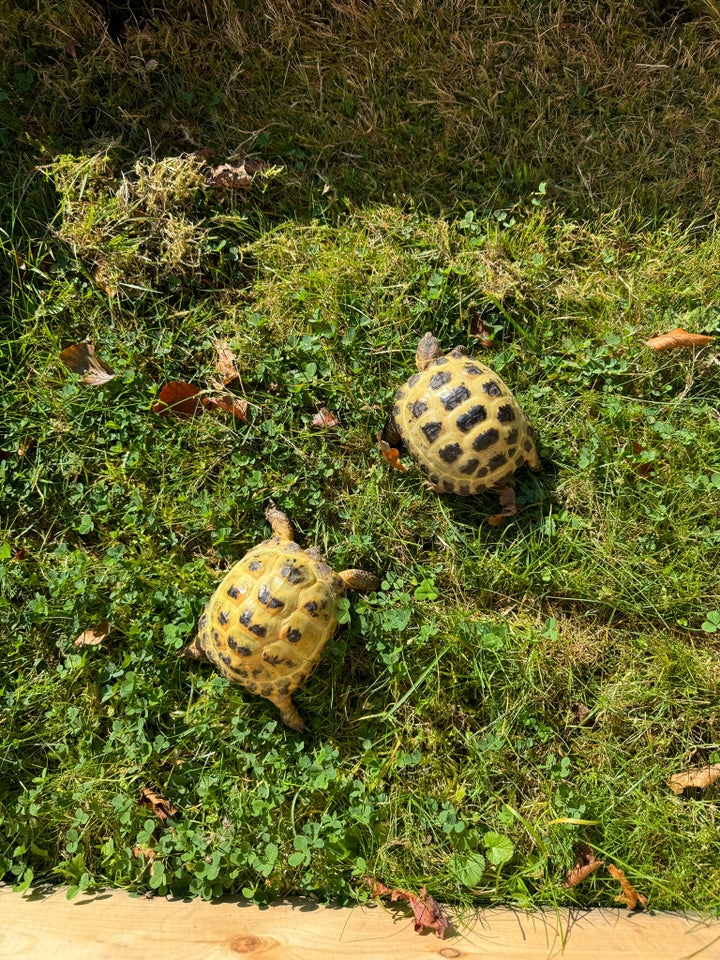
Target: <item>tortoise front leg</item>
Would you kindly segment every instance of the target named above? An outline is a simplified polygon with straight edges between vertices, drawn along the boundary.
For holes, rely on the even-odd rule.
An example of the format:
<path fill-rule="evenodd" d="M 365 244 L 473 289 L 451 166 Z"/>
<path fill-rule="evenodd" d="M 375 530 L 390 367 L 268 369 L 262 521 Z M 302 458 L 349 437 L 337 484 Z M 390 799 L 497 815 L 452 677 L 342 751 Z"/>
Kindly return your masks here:
<path fill-rule="evenodd" d="M 378 578 L 370 572 L 358 569 L 347 569 L 342 571 L 338 574 L 345 584 L 347 588 L 357 591 L 364 592 L 372 591 L 378 589 L 380 582 Z"/>
<path fill-rule="evenodd" d="M 304 732 L 306 728 L 302 718 L 295 706 L 289 694 L 282 695 L 277 692 L 267 697 L 280 711 L 282 721 L 289 727 L 298 732 Z"/>
<path fill-rule="evenodd" d="M 294 536 L 293 529 L 288 517 L 282 511 L 278 509 L 274 502 L 271 501 L 265 511 L 265 517 L 270 524 L 274 534 L 282 540 L 292 541 Z"/>

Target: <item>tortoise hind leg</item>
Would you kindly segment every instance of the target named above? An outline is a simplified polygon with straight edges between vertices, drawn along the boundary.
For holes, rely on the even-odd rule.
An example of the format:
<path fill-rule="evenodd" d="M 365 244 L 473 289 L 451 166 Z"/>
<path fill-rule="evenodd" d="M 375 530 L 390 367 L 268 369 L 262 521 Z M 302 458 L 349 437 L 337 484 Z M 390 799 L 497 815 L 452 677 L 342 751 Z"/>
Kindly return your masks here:
<path fill-rule="evenodd" d="M 287 515 L 277 508 L 272 500 L 265 511 L 265 517 L 270 524 L 274 534 L 282 540 L 293 541 L 294 537 L 292 526 Z"/>
<path fill-rule="evenodd" d="M 290 696 L 286 694 L 275 693 L 267 697 L 280 711 L 282 721 L 289 727 L 294 730 L 301 733 L 305 731 L 305 725 Z"/>

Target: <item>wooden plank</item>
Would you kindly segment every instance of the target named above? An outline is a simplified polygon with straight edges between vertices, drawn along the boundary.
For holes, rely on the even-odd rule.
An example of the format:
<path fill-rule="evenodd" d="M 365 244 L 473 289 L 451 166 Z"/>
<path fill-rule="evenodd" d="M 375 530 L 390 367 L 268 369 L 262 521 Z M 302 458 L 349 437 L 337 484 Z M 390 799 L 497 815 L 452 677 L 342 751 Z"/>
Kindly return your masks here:
<path fill-rule="evenodd" d="M 301 899 L 288 900 L 268 908 L 228 900 L 218 903 L 164 899 L 134 899 L 122 891 L 104 892 L 67 901 L 64 890 L 48 893 L 17 894 L 0 886 L 0 959 L 5 960 L 196 960 L 238 960 L 239 956 L 256 960 L 416 960 L 427 958 L 455 960 L 638 960 L 720 960 L 720 921 L 706 923 L 692 916 L 627 912 L 623 909 L 526 913 L 503 908 L 479 911 L 441 941 L 433 933 L 421 936 L 414 932 L 411 919 L 399 910 L 376 905 L 338 909 Z"/>

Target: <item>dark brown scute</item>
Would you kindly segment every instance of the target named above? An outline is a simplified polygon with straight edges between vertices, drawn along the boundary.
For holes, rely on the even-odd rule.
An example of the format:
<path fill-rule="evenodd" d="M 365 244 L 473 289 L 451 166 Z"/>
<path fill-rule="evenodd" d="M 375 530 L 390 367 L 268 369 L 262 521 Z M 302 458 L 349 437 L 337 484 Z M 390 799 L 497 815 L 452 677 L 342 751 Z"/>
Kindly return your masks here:
<path fill-rule="evenodd" d="M 487 417 L 487 411 L 485 407 L 481 405 L 474 405 L 456 419 L 456 426 L 463 432 L 468 432 L 476 425 L 484 421 Z"/>
<path fill-rule="evenodd" d="M 441 395 L 441 401 L 446 411 L 450 412 L 470 397 L 470 391 L 462 383 L 447 393 Z"/>
<path fill-rule="evenodd" d="M 436 390 L 447 384 L 451 379 L 451 374 L 446 371 L 440 371 L 439 373 L 435 374 L 430 378 L 429 385 L 433 390 Z"/>
<path fill-rule="evenodd" d="M 418 400 L 413 403 L 412 408 L 412 414 L 414 418 L 417 418 L 424 414 L 427 409 L 427 404 L 423 401 Z"/>
<path fill-rule="evenodd" d="M 440 422 L 432 421 L 422 426 L 422 431 L 429 443 L 433 443 L 439 435 L 442 429 L 442 425 Z"/>
<path fill-rule="evenodd" d="M 461 467 L 459 472 L 465 475 L 469 475 L 473 474 L 479 463 L 479 459 L 473 458 L 468 461 Z"/>
<path fill-rule="evenodd" d="M 262 567 L 262 562 L 256 560 L 250 562 L 248 566 L 249 570 L 254 572 L 260 570 Z"/>
<path fill-rule="evenodd" d="M 508 432 L 505 439 L 507 444 L 512 444 L 516 442 L 518 437 L 518 428 L 514 428 Z"/>
<path fill-rule="evenodd" d="M 511 404 L 504 404 L 497 409 L 497 419 L 502 423 L 506 423 L 514 421 L 515 417 L 515 412 Z"/>
<path fill-rule="evenodd" d="M 297 643 L 302 637 L 301 631 L 295 628 L 290 628 L 287 633 L 287 640 L 291 643 Z"/>
<path fill-rule="evenodd" d="M 438 455 L 443 461 L 449 464 L 454 463 L 462 454 L 462 447 L 457 442 L 452 444 L 449 444 L 439 450 Z"/>
<path fill-rule="evenodd" d="M 261 638 L 265 638 L 267 633 L 267 628 L 259 624 L 253 624 L 248 627 L 250 632 Z"/>
<path fill-rule="evenodd" d="M 505 452 L 499 452 L 492 457 L 488 462 L 488 466 L 491 471 L 499 468 L 507 463 L 507 457 Z"/>
<path fill-rule="evenodd" d="M 489 428 L 478 435 L 474 440 L 472 445 L 474 450 L 479 451 L 484 450 L 496 443 L 499 438 L 499 433 L 497 429 L 493 428 Z"/>
<path fill-rule="evenodd" d="M 494 381 L 486 381 L 482 386 L 483 391 L 489 396 L 494 398 L 502 395 L 502 391 L 498 384 Z"/>
<path fill-rule="evenodd" d="M 240 594 L 240 592 L 237 586 L 234 585 L 227 589 L 227 595 L 233 599 L 237 599 Z"/>
<path fill-rule="evenodd" d="M 218 622 L 224 626 L 228 624 L 230 616 L 227 612 L 221 611 L 218 615 Z"/>

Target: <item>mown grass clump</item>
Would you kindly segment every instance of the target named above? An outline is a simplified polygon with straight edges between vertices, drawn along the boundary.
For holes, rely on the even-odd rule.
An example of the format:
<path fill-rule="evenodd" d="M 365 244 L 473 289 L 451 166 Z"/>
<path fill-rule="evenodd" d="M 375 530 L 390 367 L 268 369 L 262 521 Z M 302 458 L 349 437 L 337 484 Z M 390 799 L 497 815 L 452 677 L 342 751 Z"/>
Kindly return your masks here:
<path fill-rule="evenodd" d="M 607 904 L 616 890 L 601 872 L 572 891 L 562 886 L 580 841 L 620 866 L 655 907 L 718 909 L 717 786 L 676 798 L 666 777 L 690 765 L 720 762 L 718 365 L 715 348 L 654 354 L 643 341 L 675 325 L 718 335 L 720 243 L 715 222 L 690 215 L 711 212 L 715 176 L 699 122 L 665 140 L 676 94 L 659 68 L 619 95 L 628 50 L 647 64 L 680 55 L 679 37 L 698 54 L 681 62 L 699 116 L 712 117 L 712 21 L 626 6 L 607 13 L 610 35 L 588 32 L 601 8 L 497 5 L 462 20 L 462 4 L 443 7 L 431 24 L 417 4 L 287 5 L 243 11 L 218 3 L 209 14 L 148 12 L 111 37 L 97 8 L 74 2 L 4 15 L 15 55 L 3 64 L 11 83 L 6 138 L 15 167 L 4 169 L 2 234 L 3 376 L 2 501 L 0 873 L 21 888 L 46 880 L 88 890 L 107 885 L 213 897 L 227 891 L 261 899 L 292 892 L 347 899 L 366 897 L 365 874 L 458 903 Z M 343 625 L 297 702 L 310 728 L 303 737 L 282 727 L 273 706 L 179 656 L 222 572 L 268 532 L 262 511 L 270 496 L 293 518 L 300 543 L 319 545 L 335 568 L 360 566 L 381 574 L 381 590 L 343 603 Z M 438 498 L 417 471 L 390 473 L 374 442 L 427 328 L 448 348 L 461 342 L 502 373 L 535 425 L 544 472 L 517 476 L 521 512 L 501 528 L 486 524 L 498 498 Z M 151 412 L 161 386 L 170 381 L 211 382 L 216 340 L 231 344 L 249 407 L 247 424 L 218 413 L 184 420 Z M 211 189 L 197 149 L 211 143 L 223 160 L 237 151 L 241 134 L 283 171 L 236 192 Z M 118 376 L 100 387 L 80 382 L 58 360 L 61 349 L 87 336 Z M 147 786 L 168 798 L 178 810 L 164 823 L 137 802 Z M 97 647 L 75 647 L 80 632 L 107 619 L 113 630 Z M 320 405 L 337 415 L 337 430 L 312 426 Z M 568 85 L 562 64 L 572 52 L 584 84 Z M 640 103 L 656 105 L 640 131 L 629 122 Z M 479 317 L 494 339 L 485 350 L 473 338 Z M 233 75 L 245 95 L 231 98 Z"/>

